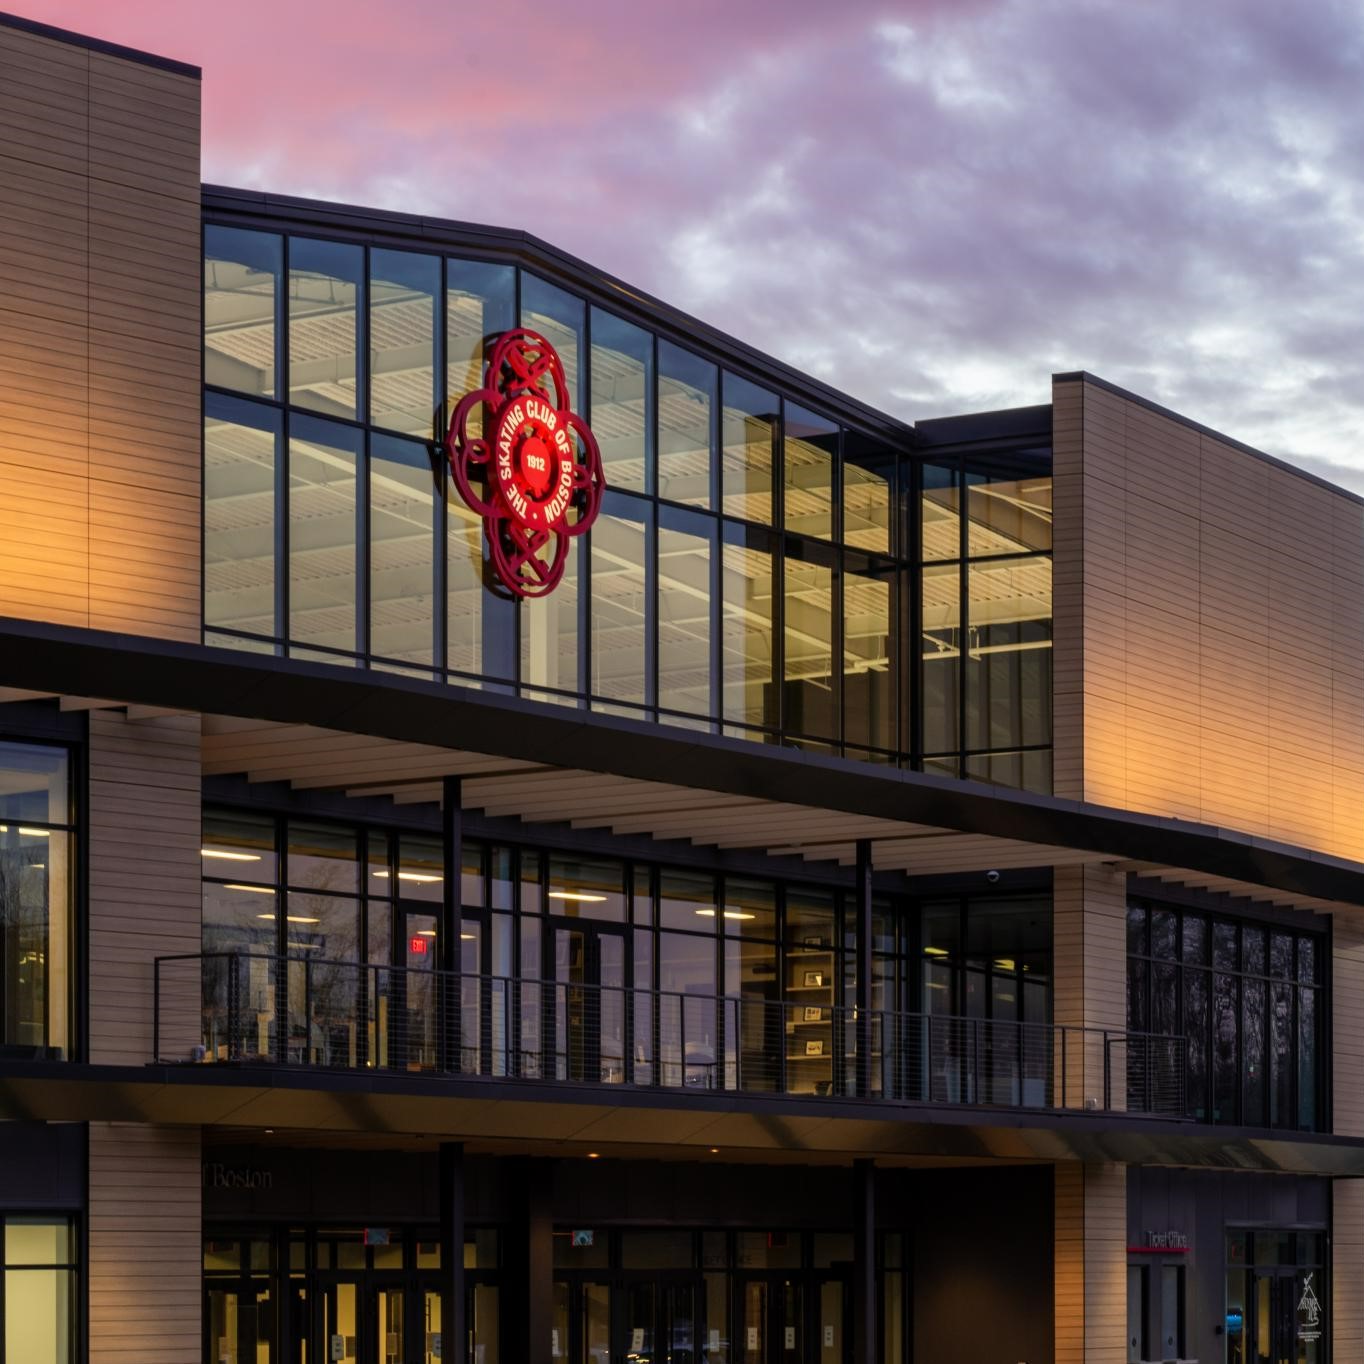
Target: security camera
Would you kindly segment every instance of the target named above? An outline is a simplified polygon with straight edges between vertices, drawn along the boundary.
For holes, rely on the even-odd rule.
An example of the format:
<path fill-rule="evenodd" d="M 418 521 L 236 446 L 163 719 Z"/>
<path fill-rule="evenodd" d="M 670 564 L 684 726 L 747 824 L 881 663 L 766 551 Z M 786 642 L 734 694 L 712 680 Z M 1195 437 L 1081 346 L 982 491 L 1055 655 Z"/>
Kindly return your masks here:
<path fill-rule="evenodd" d="M 1001 873 L 997 870 L 990 870 L 986 872 L 986 879 L 989 884 L 994 884 L 999 882 Z"/>

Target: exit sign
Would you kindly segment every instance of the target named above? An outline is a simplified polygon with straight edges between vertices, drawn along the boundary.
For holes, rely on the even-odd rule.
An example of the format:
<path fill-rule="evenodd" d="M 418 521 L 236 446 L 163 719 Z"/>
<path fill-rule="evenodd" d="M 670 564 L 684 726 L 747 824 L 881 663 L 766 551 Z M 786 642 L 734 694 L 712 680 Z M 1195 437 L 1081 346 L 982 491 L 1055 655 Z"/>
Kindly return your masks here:
<path fill-rule="evenodd" d="M 413 936 L 409 942 L 409 948 L 412 955 L 425 955 L 428 950 L 428 941 L 425 937 L 419 936 Z"/>

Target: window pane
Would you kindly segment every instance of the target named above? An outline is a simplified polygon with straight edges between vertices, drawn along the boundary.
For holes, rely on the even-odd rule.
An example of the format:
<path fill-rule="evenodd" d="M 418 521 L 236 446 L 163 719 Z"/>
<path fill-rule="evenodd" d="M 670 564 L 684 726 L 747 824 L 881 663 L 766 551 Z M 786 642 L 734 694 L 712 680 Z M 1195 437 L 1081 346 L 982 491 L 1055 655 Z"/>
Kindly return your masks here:
<path fill-rule="evenodd" d="M 1314 1130 L 1317 1123 L 1317 1097 L 1318 1049 L 1316 1018 L 1317 990 L 1310 988 L 1298 988 L 1298 1032 L 1297 1047 L 1298 1069 L 1298 1126 L 1304 1130 Z"/>
<path fill-rule="evenodd" d="M 69 824 L 71 817 L 68 783 L 68 755 L 65 749 L 53 746 L 0 742 L 0 818 L 9 821 L 28 821 L 47 824 Z"/>
<path fill-rule="evenodd" d="M 658 706 L 698 715 L 710 715 L 711 569 L 714 551 L 715 524 L 712 519 L 664 507 L 659 510 L 658 543 Z"/>
<path fill-rule="evenodd" d="M 274 883 L 276 872 L 274 821 L 269 817 L 243 812 L 206 809 L 204 813 L 201 855 L 204 875 L 225 880 Z"/>
<path fill-rule="evenodd" d="M 647 505 L 607 493 L 605 506 L 591 533 L 592 579 L 591 610 L 592 667 L 591 694 L 611 702 L 642 704 L 646 701 L 645 645 L 648 617 L 646 565 L 648 561 L 648 525 L 641 518 L 647 515 Z"/>
<path fill-rule="evenodd" d="M 715 880 L 711 876 L 663 869 L 659 879 L 659 926 L 693 932 L 714 932 L 716 928 L 717 904 Z"/>
<path fill-rule="evenodd" d="M 443 899 L 444 860 L 442 844 L 437 839 L 403 835 L 399 839 L 398 893 L 401 898 L 439 904 Z"/>
<path fill-rule="evenodd" d="M 220 884 L 206 881 L 203 885 L 202 947 L 205 953 L 249 953 L 273 955 L 277 952 L 277 894 L 273 888 L 241 882 Z"/>
<path fill-rule="evenodd" d="M 1270 1125 L 1275 1126 L 1294 1126 L 1296 1117 L 1292 1110 L 1292 1091 L 1295 1065 L 1293 1027 L 1293 986 L 1277 981 L 1270 984 L 1270 1035 L 1269 1058 L 1271 1070 L 1269 1081 L 1270 1105 Z"/>
<path fill-rule="evenodd" d="M 521 605 L 521 680 L 526 687 L 556 689 L 542 694 L 539 699 L 564 701 L 564 697 L 554 692 L 576 695 L 580 690 L 579 667 L 579 564 L 588 547 L 581 542 L 570 546 L 562 581 L 549 596 L 522 600 Z"/>
<path fill-rule="evenodd" d="M 206 624 L 274 638 L 277 634 L 275 611 L 275 505 L 276 471 L 281 435 L 280 413 L 274 409 L 205 393 L 204 506 L 204 588 Z"/>
<path fill-rule="evenodd" d="M 724 513 L 769 525 L 772 521 L 773 469 L 773 447 L 776 433 L 778 404 L 775 395 L 726 372 L 723 382 L 722 455 L 722 505 Z"/>
<path fill-rule="evenodd" d="M 448 532 L 447 567 L 447 636 L 448 666 L 452 671 L 514 681 L 516 662 L 516 606 L 503 590 L 488 587 L 494 579 L 488 561 L 488 549 L 481 519 L 468 509 L 456 494 L 447 500 Z M 478 685 L 461 678 L 462 685 Z"/>
<path fill-rule="evenodd" d="M 1209 976 L 1206 970 L 1191 970 L 1186 968 L 1184 975 L 1184 1031 L 1188 1040 L 1188 1082 L 1187 1105 L 1189 1115 L 1199 1121 L 1206 1121 L 1208 1113 L 1208 1010 Z"/>
<path fill-rule="evenodd" d="M 1218 974 L 1214 978 L 1213 1015 L 1214 1107 L 1213 1121 L 1226 1123 L 1237 1121 L 1239 1085 L 1238 1035 L 1239 1031 L 1237 982 L 1235 977 Z"/>
<path fill-rule="evenodd" d="M 724 881 L 724 929 L 728 935 L 774 940 L 776 936 L 776 887 L 771 883 L 730 877 Z"/>
<path fill-rule="evenodd" d="M 843 579 L 844 639 L 843 643 L 844 735 L 845 744 L 889 750 L 895 746 L 897 689 L 895 685 L 891 583 L 892 571 L 889 566 L 863 565 L 850 555 L 846 561 Z"/>
<path fill-rule="evenodd" d="M 521 325 L 539 333 L 556 349 L 563 364 L 572 411 L 582 412 L 581 370 L 582 336 L 584 326 L 585 306 L 582 300 L 527 272 L 522 272 Z"/>
<path fill-rule="evenodd" d="M 652 409 L 653 379 L 653 335 L 595 307 L 591 313 L 592 361 L 591 386 L 591 427 L 601 450 L 606 486 L 648 491 L 649 440 L 654 427 Z"/>
<path fill-rule="evenodd" d="M 968 514 L 968 552 L 972 557 L 1051 549 L 1052 452 L 1046 448 L 1010 451 L 987 457 L 970 455 L 965 474 Z"/>
<path fill-rule="evenodd" d="M 0 1040 L 9 1045 L 65 1050 L 68 1044 L 68 1027 L 71 961 L 72 834 L 9 823 L 0 826 L 0 939 L 5 967 L 3 990 L 3 1033 Z"/>
<path fill-rule="evenodd" d="M 1050 742 L 1051 692 L 1051 559 L 1039 558 L 971 564 L 969 571 L 969 650 L 967 668 L 967 747 L 1004 749 Z"/>
<path fill-rule="evenodd" d="M 5 1219 L 5 1262 L 10 1267 L 26 1265 L 68 1265 L 74 1263 L 74 1240 L 69 1219 L 11 1217 Z"/>
<path fill-rule="evenodd" d="M 783 506 L 783 525 L 789 531 L 824 539 L 833 538 L 834 486 L 837 471 L 838 427 L 820 415 L 788 402 L 784 411 Z"/>
<path fill-rule="evenodd" d="M 5 1274 L 5 1358 L 27 1364 L 68 1364 L 72 1357 L 72 1273 L 68 1270 L 16 1270 Z"/>
<path fill-rule="evenodd" d="M 448 393 L 451 410 L 464 395 L 481 387 L 487 351 L 493 337 L 515 326 L 515 275 L 513 267 L 450 259 L 446 263 L 447 293 L 447 353 Z M 481 408 L 471 415 L 470 434 L 480 434 Z"/>
<path fill-rule="evenodd" d="M 309 955 L 319 962 L 359 962 L 362 957 L 360 946 L 360 912 L 358 900 L 296 891 L 289 893 L 285 916 L 288 953 L 291 957 Z M 356 972 L 344 972 L 328 984 L 327 989 L 353 990 L 357 977 Z M 314 990 L 320 989 L 320 982 L 314 980 Z"/>
<path fill-rule="evenodd" d="M 1243 1027 L 1244 1107 L 1241 1120 L 1244 1125 L 1263 1126 L 1266 1121 L 1267 1078 L 1265 981 L 1248 977 L 1243 979 Z"/>
<path fill-rule="evenodd" d="M 356 644 L 357 481 L 361 433 L 350 428 L 298 415 L 290 421 L 289 485 L 290 639 L 295 643 L 354 652 Z"/>
<path fill-rule="evenodd" d="M 958 680 L 960 632 L 960 571 L 956 564 L 924 568 L 922 575 L 922 674 L 923 678 L 922 725 L 924 752 L 929 754 L 954 750 L 959 747 L 958 728 Z"/>
<path fill-rule="evenodd" d="M 961 528 L 959 516 L 959 475 L 956 466 L 923 465 L 922 469 L 921 532 L 921 555 L 925 562 L 959 558 L 961 554 Z"/>
<path fill-rule="evenodd" d="M 710 480 L 718 375 L 715 366 L 661 339 L 658 344 L 658 495 L 669 500 L 707 507 L 711 505 Z"/>
<path fill-rule="evenodd" d="M 275 321 L 282 269 L 282 239 L 278 235 L 207 225 L 204 237 L 204 326 L 205 332 L 204 377 L 207 383 L 249 394 L 272 397 L 276 394 L 276 352 Z"/>
<path fill-rule="evenodd" d="M 376 435 L 371 438 L 370 494 L 371 502 L 371 562 L 370 649 L 373 654 L 402 662 L 430 665 L 433 657 L 434 541 L 433 517 L 436 485 L 427 448 L 417 443 Z"/>
<path fill-rule="evenodd" d="M 546 896 L 548 912 L 558 916 L 592 918 L 622 922 L 627 918 L 624 883 L 624 864 L 612 861 L 585 859 L 562 856 L 551 856 L 549 867 L 549 885 Z"/>
<path fill-rule="evenodd" d="M 356 895 L 359 890 L 356 831 L 344 825 L 318 824 L 289 821 L 287 877 L 289 886 Z"/>
<path fill-rule="evenodd" d="M 291 237 L 289 244 L 289 397 L 292 404 L 332 416 L 355 419 L 357 391 L 358 304 L 364 256 L 361 246 Z"/>
<path fill-rule="evenodd" d="M 722 553 L 722 604 L 721 669 L 723 714 L 726 720 L 756 726 L 775 726 L 775 699 L 773 688 L 772 600 L 773 596 L 772 557 L 766 537 L 727 525 Z"/>
<path fill-rule="evenodd" d="M 825 738 L 837 738 L 837 719 L 833 703 L 833 646 L 834 582 L 832 568 L 818 557 L 815 548 L 788 540 L 784 568 L 784 727 L 789 732 Z"/>
<path fill-rule="evenodd" d="M 845 544 L 873 553 L 890 553 L 898 551 L 891 533 L 891 512 L 895 465 L 895 454 L 855 431 L 845 430 L 843 437 L 843 538 Z"/>
<path fill-rule="evenodd" d="M 436 300 L 440 282 L 440 261 L 434 257 L 408 252 L 373 250 L 370 256 L 370 423 L 429 439 L 434 431 L 437 400 L 435 381 Z"/>

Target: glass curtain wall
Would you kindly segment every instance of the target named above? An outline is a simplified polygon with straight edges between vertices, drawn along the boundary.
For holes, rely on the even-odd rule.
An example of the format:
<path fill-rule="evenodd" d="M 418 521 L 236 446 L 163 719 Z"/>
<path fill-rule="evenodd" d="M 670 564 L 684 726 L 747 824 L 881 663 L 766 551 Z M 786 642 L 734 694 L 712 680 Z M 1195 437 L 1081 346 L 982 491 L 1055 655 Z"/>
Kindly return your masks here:
<path fill-rule="evenodd" d="M 1028 448 L 987 454 L 974 452 L 924 463 L 920 470 L 919 523 L 921 640 L 919 658 L 922 682 L 921 739 L 924 769 L 1035 790 L 1050 790 L 1052 598 L 1051 571 L 1051 450 Z"/>
<path fill-rule="evenodd" d="M 1326 1007 L 1323 982 L 1325 939 L 1320 933 L 1279 924 L 1238 921 L 1171 905 L 1133 901 L 1127 911 L 1128 1025 L 1135 1032 L 1187 1039 L 1186 1098 L 1188 1115 L 1197 1121 L 1312 1131 L 1325 1130 L 1322 1030 Z M 1129 1087 L 1142 1077 L 1129 1077 Z"/>
<path fill-rule="evenodd" d="M 58 746 L 0 741 L 0 964 L 0 1055 L 34 1055 L 62 1059 L 71 1056 L 74 1040 L 74 891 L 76 872 L 76 837 L 70 751 Z"/>
<path fill-rule="evenodd" d="M 379 669 L 812 750 L 1043 789 L 1050 783 L 1050 454 L 1037 450 L 924 468 L 921 519 L 906 518 L 914 456 L 833 418 L 802 395 L 779 393 L 527 270 L 495 262 L 211 225 L 205 230 L 205 633 L 211 644 Z M 600 443 L 609 495 L 593 533 L 571 546 L 564 583 L 547 599 L 514 601 L 490 575 L 482 523 L 452 494 L 441 442 L 454 403 L 479 386 L 492 338 L 516 324 L 543 332 L 561 353 L 573 407 L 589 421 Z M 917 628 L 924 645 L 917 656 L 904 645 Z"/>
<path fill-rule="evenodd" d="M 204 1045 L 209 1060 L 284 1054 L 297 1065 L 446 1069 L 567 1079 L 831 1095 L 856 1092 L 856 941 L 851 900 L 843 889 L 465 840 L 460 877 L 460 1008 L 453 1028 L 433 968 L 450 957 L 442 917 L 443 859 L 435 837 L 210 807 L 204 815 Z M 874 903 L 872 1085 L 875 1093 L 953 1101 L 1045 1104 L 1051 1068 L 1041 1039 L 1051 1018 L 1049 897 L 998 895 L 923 901 L 879 899 Z M 937 1037 L 928 1071 L 911 1014 L 980 1021 L 971 1049 L 959 1049 L 955 1022 Z"/>

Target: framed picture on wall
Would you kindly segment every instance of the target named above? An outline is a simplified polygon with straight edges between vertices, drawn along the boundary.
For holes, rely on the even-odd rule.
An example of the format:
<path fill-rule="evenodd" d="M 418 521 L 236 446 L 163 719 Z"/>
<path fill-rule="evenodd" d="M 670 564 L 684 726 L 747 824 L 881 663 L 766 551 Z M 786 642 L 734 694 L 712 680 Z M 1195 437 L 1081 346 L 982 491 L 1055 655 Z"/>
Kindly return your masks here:
<path fill-rule="evenodd" d="M 803 1022 L 808 1023 L 820 1022 L 822 1018 L 822 1010 L 820 1006 L 805 1006 L 803 1010 Z"/>
<path fill-rule="evenodd" d="M 804 971 L 803 986 L 809 988 L 820 987 L 824 986 L 823 971 Z"/>
<path fill-rule="evenodd" d="M 805 1056 L 822 1056 L 824 1053 L 824 1043 L 822 1039 L 814 1039 L 812 1040 L 807 1040 L 805 1046 Z"/>
<path fill-rule="evenodd" d="M 802 945 L 807 948 L 822 948 L 824 945 L 822 937 L 818 934 L 804 937 L 802 941 Z"/>

